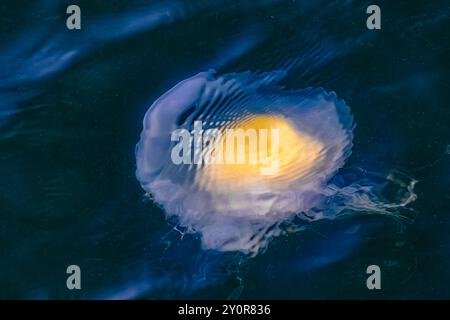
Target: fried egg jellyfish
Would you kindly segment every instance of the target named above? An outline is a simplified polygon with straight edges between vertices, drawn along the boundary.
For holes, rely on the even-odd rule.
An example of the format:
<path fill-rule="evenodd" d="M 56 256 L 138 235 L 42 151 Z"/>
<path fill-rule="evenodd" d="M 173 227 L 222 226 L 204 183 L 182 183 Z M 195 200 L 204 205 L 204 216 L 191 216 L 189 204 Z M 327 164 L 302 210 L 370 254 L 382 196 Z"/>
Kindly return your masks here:
<path fill-rule="evenodd" d="M 380 187 L 390 181 L 387 175 L 381 182 L 364 172 L 364 177 L 351 182 L 344 178 L 336 179 L 336 175 L 351 153 L 354 123 L 350 108 L 333 92 L 328 92 L 321 88 L 308 88 L 300 90 L 287 90 L 277 84 L 286 74 L 281 71 L 254 74 L 249 72 L 218 75 L 213 71 L 200 73 L 181 82 L 154 102 L 145 115 L 141 137 L 136 147 L 137 177 L 142 187 L 153 200 L 164 208 L 168 218 L 175 218 L 176 223 L 188 232 L 199 232 L 203 248 L 224 251 L 238 251 L 248 254 L 255 254 L 267 247 L 269 240 L 275 236 L 295 230 L 290 221 L 297 217 L 307 220 L 333 219 L 345 213 L 354 212 L 378 213 L 395 215 L 395 211 L 415 199 L 414 188 L 415 181 L 411 179 L 405 182 L 391 174 L 391 182 L 402 186 L 403 194 L 392 202 L 380 193 Z M 272 161 L 277 161 L 277 169 L 274 174 L 268 175 L 261 174 L 261 165 L 226 163 L 209 165 L 204 162 L 175 164 L 170 156 L 177 142 L 171 139 L 173 131 L 184 129 L 192 134 L 190 142 L 196 139 L 195 124 L 200 121 L 203 125 L 201 134 L 210 129 L 223 133 L 230 129 L 253 129 L 257 131 L 277 129 L 279 135 L 277 156 L 272 155 Z M 204 155 L 206 148 L 193 148 L 189 153 L 193 158 Z M 246 157 L 251 157 L 251 152 L 246 148 Z M 208 142 L 201 141 L 199 145 L 205 146 Z M 268 144 L 275 143 L 268 138 Z"/>

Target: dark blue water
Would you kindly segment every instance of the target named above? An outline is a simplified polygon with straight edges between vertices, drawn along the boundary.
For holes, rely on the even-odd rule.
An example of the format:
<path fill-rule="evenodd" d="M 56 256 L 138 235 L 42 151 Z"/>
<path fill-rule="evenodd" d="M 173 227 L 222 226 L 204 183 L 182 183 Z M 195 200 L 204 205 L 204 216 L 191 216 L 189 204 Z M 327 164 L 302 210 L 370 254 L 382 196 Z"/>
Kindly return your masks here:
<path fill-rule="evenodd" d="M 365 27 L 367 1 L 75 1 L 82 9 L 82 30 L 67 31 L 65 8 L 74 1 L 10 1 L 0 3 L 0 298 L 148 298 L 159 299 L 182 298 L 304 298 L 337 299 L 450 298 L 450 106 L 450 33 L 448 1 L 378 1 L 382 14 L 382 30 L 371 31 Z M 356 122 L 353 151 L 343 170 L 363 170 L 381 177 L 394 170 L 418 181 L 415 190 L 418 199 L 408 205 L 409 222 L 382 215 L 358 214 L 305 224 L 303 230 L 274 239 L 266 251 L 253 258 L 238 253 L 201 250 L 199 234 L 183 234 L 144 193 L 135 177 L 135 147 L 142 129 L 142 119 L 151 102 L 180 81 L 208 68 L 222 73 L 252 71 L 290 70 L 281 83 L 289 89 L 322 87 L 336 92 L 351 108 Z M 82 291 L 69 291 L 66 287 L 66 267 L 72 264 L 80 265 L 82 272 Z M 366 287 L 366 267 L 372 264 L 380 265 L 382 272 L 382 290 L 369 291 Z"/>

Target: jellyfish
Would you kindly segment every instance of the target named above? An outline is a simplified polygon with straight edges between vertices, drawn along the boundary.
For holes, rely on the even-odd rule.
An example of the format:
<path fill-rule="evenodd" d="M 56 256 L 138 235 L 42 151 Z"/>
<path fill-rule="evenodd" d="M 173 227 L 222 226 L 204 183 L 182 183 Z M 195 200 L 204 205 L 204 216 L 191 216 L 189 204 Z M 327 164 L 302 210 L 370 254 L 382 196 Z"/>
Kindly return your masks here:
<path fill-rule="evenodd" d="M 221 251 L 237 251 L 247 254 L 256 254 L 267 247 L 271 239 L 294 229 L 286 226 L 298 216 L 309 221 L 334 218 L 348 211 L 388 213 L 399 207 L 406 206 L 413 198 L 413 186 L 410 181 L 404 185 L 405 197 L 399 202 L 387 201 L 378 192 L 383 182 L 375 183 L 376 179 L 358 179 L 352 182 L 347 179 L 336 179 L 337 172 L 343 168 L 352 150 L 355 123 L 349 106 L 333 92 L 321 88 L 287 89 L 279 84 L 285 75 L 285 71 L 228 73 L 219 75 L 212 69 L 182 81 L 164 94 L 153 103 L 145 114 L 141 136 L 136 148 L 136 177 L 148 196 L 163 208 L 168 218 L 188 232 L 199 233 L 203 248 Z M 230 131 L 244 133 L 241 150 L 235 137 L 228 139 Z M 244 161 L 237 161 L 240 155 Z"/>

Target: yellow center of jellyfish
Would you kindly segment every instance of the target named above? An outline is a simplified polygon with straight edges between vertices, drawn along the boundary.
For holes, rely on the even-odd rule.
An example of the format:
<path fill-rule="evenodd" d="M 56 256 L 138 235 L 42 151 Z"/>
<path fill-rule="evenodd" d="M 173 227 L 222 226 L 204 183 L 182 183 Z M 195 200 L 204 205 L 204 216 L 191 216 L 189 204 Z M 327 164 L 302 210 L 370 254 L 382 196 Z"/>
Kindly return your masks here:
<path fill-rule="evenodd" d="M 298 131 L 286 120 L 280 117 L 260 115 L 240 120 L 221 129 L 221 138 L 211 142 L 210 163 L 204 166 L 197 181 L 205 189 L 220 191 L 230 191 L 244 188 L 275 189 L 288 187 L 294 181 L 302 180 L 306 182 L 308 176 L 321 161 L 322 157 L 321 152 L 323 148 L 322 144 L 311 137 Z"/>

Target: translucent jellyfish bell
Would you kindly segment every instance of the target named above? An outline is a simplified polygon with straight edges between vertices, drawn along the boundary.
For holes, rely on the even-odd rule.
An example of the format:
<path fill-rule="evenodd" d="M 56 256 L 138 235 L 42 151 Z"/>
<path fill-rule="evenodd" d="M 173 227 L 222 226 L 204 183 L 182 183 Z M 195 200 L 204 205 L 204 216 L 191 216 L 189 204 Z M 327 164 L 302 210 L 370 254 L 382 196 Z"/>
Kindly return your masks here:
<path fill-rule="evenodd" d="M 198 74 L 181 82 L 154 102 L 145 115 L 141 137 L 136 149 L 137 177 L 143 188 L 158 204 L 162 205 L 167 215 L 176 217 L 179 224 L 200 234 L 204 248 L 228 251 L 232 250 L 253 253 L 266 246 L 269 239 L 281 232 L 279 225 L 301 212 L 312 212 L 314 208 L 323 206 L 324 200 L 330 192 L 327 183 L 344 163 L 351 152 L 353 133 L 353 119 L 349 107 L 333 93 L 321 89 L 285 90 L 276 83 L 284 76 L 283 71 L 259 74 L 245 73 L 227 74 L 218 76 L 212 71 Z M 255 132 L 278 132 L 277 154 L 270 159 L 278 164 L 273 174 L 262 174 L 264 167 L 260 164 L 219 162 L 210 165 L 202 161 L 208 142 L 200 141 L 195 148 L 196 140 L 204 138 L 203 134 L 214 131 L 224 135 L 230 129 L 255 130 Z M 181 142 L 173 136 L 180 132 L 188 135 L 183 143 L 189 143 L 189 152 L 184 151 L 180 156 L 192 160 L 185 163 L 173 163 L 173 151 Z M 324 211 L 314 211 L 314 219 L 324 218 Z M 252 155 L 248 148 L 241 150 L 249 159 Z M 275 138 L 266 138 L 269 144 L 275 143 Z M 210 140 L 208 145 L 215 144 L 219 140 Z"/>

